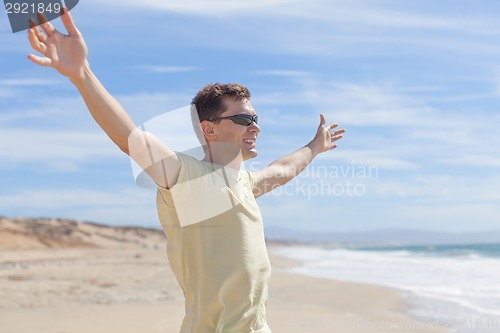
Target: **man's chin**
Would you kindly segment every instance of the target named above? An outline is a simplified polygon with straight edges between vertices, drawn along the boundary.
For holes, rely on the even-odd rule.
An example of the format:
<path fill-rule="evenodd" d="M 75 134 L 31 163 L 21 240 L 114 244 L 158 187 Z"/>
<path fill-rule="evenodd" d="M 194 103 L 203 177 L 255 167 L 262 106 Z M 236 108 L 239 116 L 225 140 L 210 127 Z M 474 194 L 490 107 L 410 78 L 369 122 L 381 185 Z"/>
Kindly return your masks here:
<path fill-rule="evenodd" d="M 249 159 L 254 158 L 258 155 L 258 153 L 256 149 L 251 149 L 253 150 L 246 151 L 243 155 L 243 160 L 245 160 L 245 161 Z"/>

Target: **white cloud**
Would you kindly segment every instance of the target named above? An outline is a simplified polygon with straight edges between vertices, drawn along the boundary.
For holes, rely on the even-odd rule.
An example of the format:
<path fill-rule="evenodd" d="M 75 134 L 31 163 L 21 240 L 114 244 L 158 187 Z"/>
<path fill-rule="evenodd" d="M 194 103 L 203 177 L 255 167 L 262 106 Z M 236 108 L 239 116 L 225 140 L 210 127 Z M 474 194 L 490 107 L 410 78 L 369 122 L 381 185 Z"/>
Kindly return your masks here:
<path fill-rule="evenodd" d="M 470 11 L 467 15 L 453 14 L 447 11 L 436 12 L 434 6 L 405 6 L 397 1 L 374 2 L 366 0 L 362 1 L 316 0 L 311 1 L 283 0 L 234 1 L 226 0 L 207 1 L 201 0 L 176 1 L 172 0 L 149 0 L 145 2 L 108 0 L 104 1 L 89 0 L 80 3 L 74 14 L 84 31 L 97 29 L 95 22 L 97 15 L 103 15 L 99 21 L 100 33 L 91 37 L 94 44 L 127 46 L 132 38 L 135 45 L 158 45 L 148 40 L 162 40 L 166 36 L 183 46 L 191 45 L 225 49 L 256 50 L 263 53 L 291 53 L 319 57 L 345 56 L 368 57 L 375 55 L 418 54 L 434 57 L 443 57 L 442 51 L 453 51 L 490 57 L 494 62 L 494 56 L 500 53 L 500 48 L 494 38 L 500 35 L 495 16 L 485 20 L 482 10 Z M 117 27 L 123 20 L 136 22 L 136 28 L 124 34 Z M 96 13 L 95 8 L 103 8 L 102 14 Z M 185 18 L 186 24 L 179 23 Z M 111 10 L 116 15 L 108 15 Z M 232 29 L 225 29 L 229 24 Z M 171 16 L 175 21 L 169 22 Z"/>
<path fill-rule="evenodd" d="M 21 106 L 17 103 L 13 103 L 0 114 L 0 168 L 14 168 L 21 164 L 37 166 L 46 171 L 74 172 L 80 170 L 85 164 L 112 160 L 124 155 L 114 144 L 111 140 L 93 121 L 81 97 L 65 97 L 55 98 L 51 96 L 38 98 Z M 149 123 L 148 130 L 152 131 L 173 148 L 184 146 L 186 142 L 197 141 L 191 126 L 189 112 L 184 115 L 169 111 L 190 102 L 190 96 L 182 93 L 175 94 L 159 93 L 136 93 L 136 94 L 116 96 L 119 101 L 136 121 L 137 126 L 143 122 Z M 38 125 L 33 129 L 33 123 Z M 150 122 L 153 117 L 155 121 Z"/>
<path fill-rule="evenodd" d="M 437 159 L 437 162 L 450 165 L 457 165 L 477 167 L 483 167 L 500 168 L 500 157 L 497 153 L 493 156 L 484 154 L 483 155 L 472 152 L 471 154 L 467 154 L 445 158 Z"/>
<path fill-rule="evenodd" d="M 381 149 L 364 150 L 354 149 L 348 149 L 342 150 L 338 149 L 329 154 L 318 155 L 317 160 L 322 161 L 343 161 L 346 163 L 353 163 L 358 165 L 371 166 L 378 168 L 381 170 L 414 170 L 420 167 L 419 163 L 397 156 L 398 154 L 388 148 L 387 150 Z"/>
<path fill-rule="evenodd" d="M 425 174 L 426 173 L 410 175 L 404 179 L 390 179 L 386 177 L 377 181 L 377 185 L 373 193 L 380 198 L 384 197 L 389 198 L 393 197 L 409 199 L 417 204 L 433 206 L 439 204 L 475 203 L 484 202 L 494 203 L 500 201 L 500 194 L 497 189 L 500 187 L 500 178 L 497 176 L 485 176 L 479 179 L 470 175 L 464 176 L 448 174 L 444 170 L 441 173 Z"/>
<path fill-rule="evenodd" d="M 158 73 L 162 73 L 181 72 L 194 71 L 198 69 L 196 67 L 186 66 L 166 66 L 146 65 L 138 65 L 140 66 L 136 66 L 136 68 L 152 72 Z"/>
<path fill-rule="evenodd" d="M 169 93 L 157 92 L 158 93 L 142 92 L 139 91 L 132 94 L 126 95 L 115 95 L 116 99 L 121 103 L 137 124 L 147 121 L 157 116 L 163 115 L 169 112 L 190 104 L 193 97 L 190 92 L 173 92 Z"/>
<path fill-rule="evenodd" d="M 86 163 L 116 158 L 122 154 L 109 140 L 104 134 L 88 132 L 60 131 L 50 131 L 26 129 L 3 129 L 0 133 L 0 160 L 2 161 L 1 168 L 13 168 L 20 164 L 42 164 L 52 170 L 64 171 L 77 170 L 79 165 Z"/>
<path fill-rule="evenodd" d="M 15 193 L 11 193 L 7 195 L 3 194 L 1 202 L 5 205 L 11 207 L 22 207 L 29 202 L 31 207 L 38 208 L 77 207 L 82 205 L 89 206 L 96 206 L 101 207 L 123 205 L 129 205 L 134 201 L 130 195 L 130 190 L 126 191 L 128 195 L 118 196 L 114 192 L 110 191 L 106 192 L 97 190 L 81 189 L 49 188 L 51 189 L 22 190 Z"/>
<path fill-rule="evenodd" d="M 4 98 L 5 99 L 10 98 L 15 96 L 16 94 L 15 90 L 14 90 L 9 87 L 0 87 L 0 98 Z"/>
<path fill-rule="evenodd" d="M 87 114 L 86 108 L 81 97 L 56 97 L 50 94 L 38 94 L 30 92 L 28 87 L 20 87 L 15 93 L 2 110 L 0 114 L 0 124 L 12 130 L 13 123 L 17 123 L 16 127 L 23 126 L 23 124 L 32 121 L 51 123 L 58 128 L 72 129 L 85 122 L 82 120 L 90 118 Z M 41 123 L 39 129 L 45 128 Z M 35 96 L 37 98 L 28 98 Z"/>
<path fill-rule="evenodd" d="M 396 9 L 400 3 L 396 1 L 387 1 L 375 4 L 368 0 L 359 1 L 331 0 L 314 0 L 305 2 L 296 0 L 256 0 L 251 2 L 227 0 L 213 0 L 209 2 L 202 0 L 186 0 L 181 2 L 173 0 L 146 0 L 139 2 L 128 0 L 107 0 L 98 4 L 132 7 L 149 8 L 182 14 L 213 17 L 237 17 L 246 16 L 255 17 L 255 15 L 273 17 L 284 17 L 294 19 L 298 18 L 307 20 L 336 22 L 345 26 L 346 22 L 351 23 L 353 27 L 368 26 L 374 26 L 407 28 L 456 31 L 497 36 L 500 32 L 493 18 L 489 19 L 481 18 L 470 15 L 466 18 L 458 15 L 454 17 L 433 14 L 413 8 L 412 11 L 401 9 Z M 96 0 L 89 0 L 88 3 L 97 2 Z"/>
<path fill-rule="evenodd" d="M 31 96 L 29 90 L 16 90 L 16 97 L 23 100 L 21 105 L 17 99 L 4 108 L 0 114 L 0 124 L 4 123 L 6 127 L 10 123 L 16 122 L 18 127 L 30 120 L 37 120 L 52 124 L 57 128 L 76 129 L 86 131 L 92 126 L 92 119 L 82 98 L 75 93 L 68 97 L 59 97 L 43 95 L 37 95 L 37 99 L 27 99 Z M 178 93 L 146 92 L 137 92 L 126 95 L 113 95 L 118 101 L 124 107 L 136 124 L 146 121 L 154 117 L 168 112 L 190 103 L 192 96 L 188 93 L 176 92 Z M 0 87 L 0 97 L 2 92 L 2 87 Z"/>
<path fill-rule="evenodd" d="M 463 112 L 449 111 L 444 107 L 434 107 L 436 101 L 434 96 L 421 94 L 422 89 L 426 90 L 432 88 L 407 86 L 401 83 L 385 82 L 361 83 L 348 83 L 322 80 L 309 78 L 298 84 L 297 88 L 285 92 L 275 91 L 258 94 L 254 97 L 254 101 L 265 106 L 272 106 L 276 109 L 268 121 L 272 124 L 300 124 L 316 122 L 310 114 L 300 113 L 279 112 L 284 106 L 293 105 L 308 105 L 307 110 L 324 113 L 328 119 L 334 120 L 342 126 L 351 126 L 370 127 L 385 126 L 396 129 L 404 126 L 404 133 L 411 133 L 415 139 L 427 137 L 435 139 L 439 136 L 447 142 L 451 141 L 450 137 L 460 142 L 464 135 L 477 131 L 491 130 L 495 129 L 496 115 L 492 115 L 486 110 L 472 114 Z M 440 98 L 446 98 L 446 94 L 442 94 Z M 446 133 L 441 132 L 446 129 Z"/>
<path fill-rule="evenodd" d="M 500 156 L 500 149 L 497 143 L 500 139 L 500 132 L 496 129 L 500 117 L 487 109 L 479 111 L 464 110 L 456 111 L 449 106 L 436 103 L 434 95 L 421 94 L 422 90 L 430 89 L 409 86 L 399 83 L 388 82 L 374 83 L 359 83 L 325 82 L 318 79 L 308 78 L 299 83 L 297 87 L 287 93 L 276 91 L 256 95 L 255 100 L 261 109 L 271 105 L 276 110 L 262 117 L 267 130 L 282 129 L 288 128 L 291 135 L 269 138 L 276 144 L 282 145 L 288 142 L 296 145 L 300 144 L 299 139 L 304 137 L 303 128 L 313 128 L 317 122 L 316 115 L 321 112 L 325 114 L 328 121 L 338 122 L 341 128 L 346 128 L 347 132 L 339 143 L 339 148 L 331 154 L 320 155 L 319 159 L 353 161 L 368 165 L 375 165 L 387 169 L 412 170 L 429 163 L 496 167 L 500 161 L 494 156 Z M 290 111 L 290 105 L 295 105 L 294 109 L 305 109 L 309 112 Z M 444 91 L 440 98 L 446 98 L 448 92 Z"/>
<path fill-rule="evenodd" d="M 494 93 L 496 97 L 500 97 L 500 67 L 499 67 L 495 69 L 494 80 Z"/>
<path fill-rule="evenodd" d="M 272 220 L 276 221 L 285 222 L 290 219 L 299 216 L 307 215 L 311 208 L 310 202 L 306 200 L 299 198 L 286 197 L 284 201 L 283 198 L 273 197 L 273 194 L 267 194 L 259 200 L 263 204 L 260 204 L 260 208 L 264 217 L 270 221 Z"/>
<path fill-rule="evenodd" d="M 500 210 L 498 204 L 491 203 L 469 202 L 463 202 L 459 203 L 434 205 L 422 205 L 414 204 L 408 205 L 402 204 L 392 207 L 387 216 L 387 220 L 399 220 L 401 224 L 412 225 L 420 229 L 453 231 L 488 230 L 497 230 L 500 219 Z"/>
<path fill-rule="evenodd" d="M 293 77 L 302 77 L 309 76 L 313 75 L 313 73 L 308 71 L 290 70 L 280 70 L 276 69 L 274 70 L 262 70 L 253 72 L 252 74 L 256 75 L 269 76 L 274 76 Z"/>
<path fill-rule="evenodd" d="M 50 85 L 65 84 L 65 82 L 56 80 L 52 80 L 33 78 L 25 78 L 21 79 L 8 79 L 0 80 L 0 85 L 15 86 L 27 86 L 40 85 L 45 86 Z"/>
<path fill-rule="evenodd" d="M 75 188 L 67 187 L 63 188 L 29 189 L 20 190 L 1 194 L 0 199 L 1 204 L 0 208 L 3 212 L 12 211 L 22 211 L 24 216 L 48 216 L 61 217 L 119 225 L 159 225 L 155 205 L 155 193 L 137 188 L 123 187 L 106 190 L 99 190 L 79 188 L 75 186 Z"/>
<path fill-rule="evenodd" d="M 368 126 L 427 125 L 432 123 L 432 119 L 437 114 L 436 110 L 410 95 L 396 92 L 391 83 L 376 83 L 360 84 L 336 82 L 307 79 L 302 82 L 301 86 L 296 91 L 264 93 L 255 98 L 257 102 L 266 105 L 311 105 L 319 112 L 324 112 L 328 119 L 332 119 L 343 125 Z M 306 115 L 288 114 L 277 117 L 294 117 L 303 119 L 293 119 L 289 122 L 274 117 L 274 123 L 290 123 L 301 124 L 305 121 L 310 122 L 310 116 Z"/>
<path fill-rule="evenodd" d="M 245 1 L 219 0 L 206 1 L 202 0 L 188 0 L 184 1 L 166 0 L 144 0 L 140 2 L 129 0 L 108 0 L 104 3 L 108 5 L 134 7 L 148 8 L 184 14 L 216 17 L 220 17 L 237 14 L 249 14 L 267 8 L 267 9 L 279 6 L 290 5 L 298 2 L 293 0 L 255 0 L 251 2 Z M 100 1 L 91 0 L 87 2 L 96 2 L 102 5 Z"/>

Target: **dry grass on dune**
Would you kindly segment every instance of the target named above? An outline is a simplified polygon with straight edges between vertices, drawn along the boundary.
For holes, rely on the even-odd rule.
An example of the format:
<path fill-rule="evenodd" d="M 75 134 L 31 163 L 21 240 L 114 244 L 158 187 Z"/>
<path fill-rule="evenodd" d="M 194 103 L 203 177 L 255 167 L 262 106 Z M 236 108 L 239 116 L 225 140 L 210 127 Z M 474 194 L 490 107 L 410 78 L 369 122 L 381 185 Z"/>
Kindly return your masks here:
<path fill-rule="evenodd" d="M 164 235 L 161 230 L 136 227 L 113 227 L 93 223 L 62 219 L 38 218 L 11 218 L 0 217 L 0 249 L 27 249 L 82 248 L 150 247 L 159 246 L 163 247 L 166 240 Z"/>

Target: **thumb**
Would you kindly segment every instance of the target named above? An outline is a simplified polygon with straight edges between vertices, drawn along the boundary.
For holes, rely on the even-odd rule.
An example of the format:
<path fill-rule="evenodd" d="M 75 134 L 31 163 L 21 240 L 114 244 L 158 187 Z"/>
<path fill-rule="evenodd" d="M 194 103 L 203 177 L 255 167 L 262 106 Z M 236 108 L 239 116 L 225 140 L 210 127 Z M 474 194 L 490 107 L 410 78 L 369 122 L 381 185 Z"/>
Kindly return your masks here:
<path fill-rule="evenodd" d="M 326 121 L 324 114 L 320 114 L 320 121 L 319 128 L 323 127 L 325 125 Z"/>

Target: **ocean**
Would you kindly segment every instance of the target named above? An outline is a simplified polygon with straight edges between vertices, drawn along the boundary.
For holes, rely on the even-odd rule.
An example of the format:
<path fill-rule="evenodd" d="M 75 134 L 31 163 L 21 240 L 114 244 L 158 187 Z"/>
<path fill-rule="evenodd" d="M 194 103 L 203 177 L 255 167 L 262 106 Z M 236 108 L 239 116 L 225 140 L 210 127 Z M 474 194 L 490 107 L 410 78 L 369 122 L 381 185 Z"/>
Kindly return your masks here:
<path fill-rule="evenodd" d="M 398 289 L 405 294 L 411 315 L 432 326 L 445 326 L 458 333 L 500 333 L 500 244 L 482 244 L 480 245 L 450 245 L 350 247 L 345 248 L 331 247 L 289 247 L 278 249 L 278 254 L 304 262 L 301 266 L 287 270 L 295 273 L 341 280 L 360 282 Z"/>

